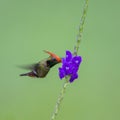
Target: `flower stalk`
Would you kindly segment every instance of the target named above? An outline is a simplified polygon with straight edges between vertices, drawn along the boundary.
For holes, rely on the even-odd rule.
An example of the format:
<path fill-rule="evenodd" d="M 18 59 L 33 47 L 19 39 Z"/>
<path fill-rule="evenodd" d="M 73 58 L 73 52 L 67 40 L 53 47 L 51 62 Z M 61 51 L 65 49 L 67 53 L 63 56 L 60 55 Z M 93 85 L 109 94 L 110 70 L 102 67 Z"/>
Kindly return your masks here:
<path fill-rule="evenodd" d="M 52 115 L 51 120 L 54 120 L 55 119 L 57 115 L 62 101 L 67 87 L 69 83 L 69 81 L 68 83 L 69 78 L 66 78 L 66 79 L 61 90 L 56 103 L 55 109 Z"/>
<path fill-rule="evenodd" d="M 80 20 L 79 31 L 77 37 L 77 39 L 76 44 L 74 48 L 74 52 L 73 55 L 77 56 L 77 55 L 79 48 L 82 37 L 83 29 L 86 16 L 88 7 L 88 0 L 85 0 L 85 2 L 82 15 Z M 55 106 L 55 109 L 50 120 L 55 120 L 55 119 L 58 114 L 62 100 L 63 100 L 66 89 L 70 82 L 69 79 L 70 81 L 70 76 L 69 75 L 65 77 L 65 83 L 64 83 L 59 95 Z"/>
<path fill-rule="evenodd" d="M 87 14 L 88 4 L 88 0 L 85 0 L 85 2 L 82 15 L 80 20 L 79 31 L 77 37 L 76 46 L 75 44 L 74 51 L 74 55 L 77 55 L 79 48 L 82 37 L 83 30 L 85 19 Z"/>

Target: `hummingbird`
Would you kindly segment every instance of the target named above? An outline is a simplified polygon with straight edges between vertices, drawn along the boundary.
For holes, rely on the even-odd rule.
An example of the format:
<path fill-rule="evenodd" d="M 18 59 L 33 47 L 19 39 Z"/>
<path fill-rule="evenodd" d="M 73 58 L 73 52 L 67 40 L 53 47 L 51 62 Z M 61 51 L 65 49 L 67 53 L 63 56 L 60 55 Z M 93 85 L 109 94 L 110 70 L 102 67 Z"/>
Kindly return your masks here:
<path fill-rule="evenodd" d="M 42 60 L 35 64 L 31 66 L 29 66 L 29 68 L 31 71 L 27 73 L 21 74 L 19 75 L 22 76 L 26 76 L 40 78 L 44 78 L 48 73 L 52 67 L 61 62 L 61 58 L 55 54 L 51 52 L 44 50 L 44 52 L 48 53 L 50 56 L 49 57 Z"/>

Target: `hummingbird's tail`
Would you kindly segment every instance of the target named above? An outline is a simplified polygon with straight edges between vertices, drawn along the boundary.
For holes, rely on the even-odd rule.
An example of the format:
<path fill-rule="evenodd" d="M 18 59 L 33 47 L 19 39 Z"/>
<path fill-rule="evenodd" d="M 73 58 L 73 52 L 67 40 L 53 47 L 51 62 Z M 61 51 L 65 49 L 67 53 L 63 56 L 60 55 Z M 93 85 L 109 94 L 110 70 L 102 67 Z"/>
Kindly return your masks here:
<path fill-rule="evenodd" d="M 35 73 L 32 71 L 32 72 L 21 74 L 19 75 L 22 76 L 28 76 L 33 77 L 37 77 Z"/>

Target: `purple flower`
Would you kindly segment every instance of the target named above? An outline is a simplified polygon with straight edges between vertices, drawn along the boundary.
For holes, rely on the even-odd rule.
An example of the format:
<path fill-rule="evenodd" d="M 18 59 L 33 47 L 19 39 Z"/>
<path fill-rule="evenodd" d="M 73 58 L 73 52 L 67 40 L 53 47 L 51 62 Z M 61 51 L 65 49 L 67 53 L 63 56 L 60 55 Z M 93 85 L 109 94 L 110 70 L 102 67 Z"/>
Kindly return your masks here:
<path fill-rule="evenodd" d="M 74 80 L 78 78 L 78 72 L 77 74 L 81 61 L 82 63 L 82 57 L 80 56 L 73 56 L 71 52 L 67 50 L 66 53 L 66 57 L 64 58 L 62 58 L 62 66 L 63 67 L 59 68 L 59 75 L 60 79 L 61 79 L 68 75 L 70 76 L 70 78 L 69 82 L 73 82 Z"/>

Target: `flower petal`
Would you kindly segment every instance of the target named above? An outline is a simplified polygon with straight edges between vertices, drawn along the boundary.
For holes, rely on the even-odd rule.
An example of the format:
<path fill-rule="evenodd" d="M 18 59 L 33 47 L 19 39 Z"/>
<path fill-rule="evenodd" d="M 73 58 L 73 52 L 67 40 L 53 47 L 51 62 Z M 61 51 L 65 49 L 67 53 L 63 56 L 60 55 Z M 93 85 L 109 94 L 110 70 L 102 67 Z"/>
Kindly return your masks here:
<path fill-rule="evenodd" d="M 78 74 L 77 73 L 79 69 L 79 66 L 82 61 L 82 57 L 80 56 L 73 56 L 71 52 L 67 50 L 66 53 L 66 57 L 62 58 L 62 66 L 63 67 L 59 68 L 59 75 L 60 79 L 61 79 L 68 75 L 70 76 L 70 78 L 69 82 L 71 83 L 76 79 L 78 78 Z"/>
<path fill-rule="evenodd" d="M 79 68 L 78 66 L 73 66 L 72 70 L 72 74 L 76 74 Z"/>
<path fill-rule="evenodd" d="M 68 75 L 72 73 L 72 69 L 70 68 L 72 68 L 70 63 L 65 63 L 63 66 L 63 68 L 65 72 L 66 75 Z"/>
<path fill-rule="evenodd" d="M 65 77 L 65 73 L 63 69 L 61 68 L 59 68 L 59 75 L 60 79 L 64 78 Z"/>
<path fill-rule="evenodd" d="M 72 62 L 73 64 L 79 67 L 79 66 L 82 61 L 82 57 L 80 56 L 75 56 L 74 58 L 73 56 Z"/>
<path fill-rule="evenodd" d="M 66 63 L 66 59 L 64 58 L 62 58 L 62 64 L 64 65 Z"/>
<path fill-rule="evenodd" d="M 71 52 L 67 50 L 66 53 L 66 61 L 69 62 L 72 58 L 72 53 Z"/>
<path fill-rule="evenodd" d="M 76 73 L 77 74 L 73 74 L 70 79 L 69 81 L 72 83 L 74 80 L 78 78 L 78 74 Z"/>

